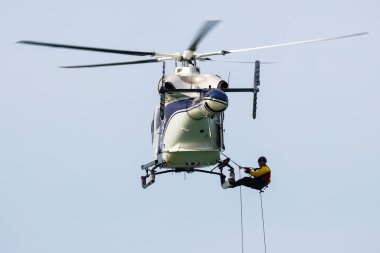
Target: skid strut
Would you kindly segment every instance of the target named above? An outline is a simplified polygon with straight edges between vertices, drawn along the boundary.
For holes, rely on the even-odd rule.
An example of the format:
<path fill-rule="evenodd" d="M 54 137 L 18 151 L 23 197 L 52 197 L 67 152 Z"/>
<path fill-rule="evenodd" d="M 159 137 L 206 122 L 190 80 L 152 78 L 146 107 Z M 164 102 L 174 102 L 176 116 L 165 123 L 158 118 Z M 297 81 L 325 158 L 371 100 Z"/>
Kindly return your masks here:
<path fill-rule="evenodd" d="M 223 168 L 228 167 L 229 172 L 230 172 L 229 176 L 229 180 L 233 179 L 234 181 L 235 177 L 234 169 L 229 163 L 230 159 L 228 157 L 227 159 L 218 161 L 217 165 L 210 171 L 206 170 L 191 168 L 164 168 L 164 164 L 160 163 L 156 160 L 141 166 L 141 169 L 146 171 L 146 175 L 141 177 L 142 186 L 144 189 L 150 186 L 155 182 L 156 175 L 158 175 L 172 172 L 177 173 L 184 172 L 188 173 L 199 172 L 216 175 L 220 176 L 222 185 L 225 181 L 226 177 L 223 173 Z M 166 170 L 157 172 L 156 170 L 161 170 L 162 168 Z M 220 172 L 213 171 L 218 168 Z"/>
<path fill-rule="evenodd" d="M 162 163 L 158 163 L 158 161 L 156 160 L 141 166 L 141 169 L 146 171 L 146 175 L 141 177 L 142 186 L 144 189 L 151 185 L 155 182 L 155 175 L 157 174 L 155 171 L 155 169 L 160 168 L 163 166 Z"/>

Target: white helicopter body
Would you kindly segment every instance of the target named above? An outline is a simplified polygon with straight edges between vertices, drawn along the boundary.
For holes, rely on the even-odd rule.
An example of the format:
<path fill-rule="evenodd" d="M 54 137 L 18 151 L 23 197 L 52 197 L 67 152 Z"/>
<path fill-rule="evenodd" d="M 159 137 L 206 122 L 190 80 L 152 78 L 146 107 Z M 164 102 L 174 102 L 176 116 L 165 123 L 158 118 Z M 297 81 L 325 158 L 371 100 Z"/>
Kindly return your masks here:
<path fill-rule="evenodd" d="M 215 75 L 207 74 L 200 74 L 197 67 L 189 66 L 176 68 L 175 73 L 164 78 L 160 83 L 160 87 L 173 90 L 174 92 L 166 94 L 164 120 L 160 116 L 160 106 L 157 106 L 152 123 L 152 136 L 154 155 L 154 159 L 168 168 L 188 168 L 205 167 L 216 164 L 220 159 L 220 151 L 224 149 L 223 140 L 223 113 L 228 105 L 228 97 L 220 88 L 228 88 L 228 84 L 221 78 Z M 188 93 L 175 92 L 176 89 L 188 89 L 203 90 L 206 92 L 186 92 Z"/>

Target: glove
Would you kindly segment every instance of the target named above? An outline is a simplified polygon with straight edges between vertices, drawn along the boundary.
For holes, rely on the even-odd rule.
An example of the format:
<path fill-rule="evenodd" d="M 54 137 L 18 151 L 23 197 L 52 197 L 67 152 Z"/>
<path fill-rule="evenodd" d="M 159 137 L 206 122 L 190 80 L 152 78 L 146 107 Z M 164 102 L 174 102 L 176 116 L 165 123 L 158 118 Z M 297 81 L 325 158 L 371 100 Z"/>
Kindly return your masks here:
<path fill-rule="evenodd" d="M 246 168 L 245 169 L 245 173 L 249 174 L 251 170 L 252 169 Z"/>

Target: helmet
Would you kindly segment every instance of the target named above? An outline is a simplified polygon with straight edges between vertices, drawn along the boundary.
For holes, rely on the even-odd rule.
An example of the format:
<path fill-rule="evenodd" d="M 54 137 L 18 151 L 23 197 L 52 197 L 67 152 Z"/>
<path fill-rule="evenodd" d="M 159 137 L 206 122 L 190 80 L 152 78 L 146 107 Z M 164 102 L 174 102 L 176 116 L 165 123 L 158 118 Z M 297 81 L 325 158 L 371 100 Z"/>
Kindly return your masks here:
<path fill-rule="evenodd" d="M 267 161 L 267 159 L 263 156 L 262 156 L 258 158 L 258 162 L 262 162 L 266 163 Z"/>

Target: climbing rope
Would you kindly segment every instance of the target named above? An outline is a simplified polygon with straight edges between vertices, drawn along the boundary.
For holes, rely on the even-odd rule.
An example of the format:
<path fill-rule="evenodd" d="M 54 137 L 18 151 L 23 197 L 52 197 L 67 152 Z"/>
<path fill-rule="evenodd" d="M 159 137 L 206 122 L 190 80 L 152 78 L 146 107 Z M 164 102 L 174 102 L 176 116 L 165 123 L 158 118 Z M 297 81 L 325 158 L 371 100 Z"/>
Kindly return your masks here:
<path fill-rule="evenodd" d="M 260 190 L 259 194 L 260 194 L 261 205 L 262 219 L 263 236 L 264 241 L 264 245 L 265 253 L 267 252 L 266 239 L 265 228 L 264 217 L 263 204 L 262 193 L 265 191 Z"/>
<path fill-rule="evenodd" d="M 244 253 L 244 236 L 243 219 L 243 206 L 242 195 L 242 191 L 241 186 L 239 186 L 240 200 L 240 215 L 241 231 L 241 252 Z M 239 169 L 239 179 L 241 179 L 241 172 Z"/>
<path fill-rule="evenodd" d="M 242 191 L 241 186 L 239 186 L 240 202 L 240 216 L 241 234 L 241 252 L 244 253 L 244 234 L 243 217 L 243 208 Z M 241 167 L 237 163 L 232 160 L 227 156 L 223 153 L 221 151 L 221 154 L 227 158 L 229 158 L 231 162 L 235 164 L 236 166 Z M 241 172 L 239 168 L 239 179 L 241 179 Z"/>

